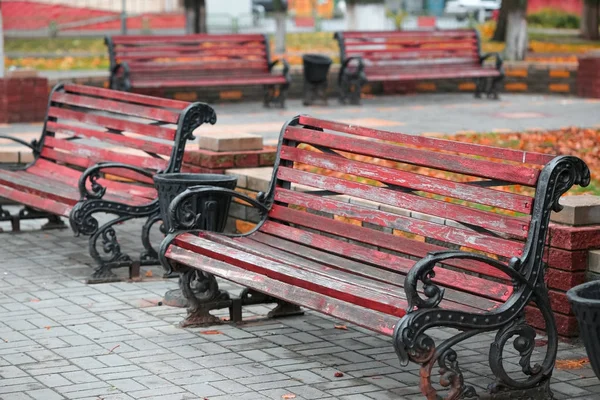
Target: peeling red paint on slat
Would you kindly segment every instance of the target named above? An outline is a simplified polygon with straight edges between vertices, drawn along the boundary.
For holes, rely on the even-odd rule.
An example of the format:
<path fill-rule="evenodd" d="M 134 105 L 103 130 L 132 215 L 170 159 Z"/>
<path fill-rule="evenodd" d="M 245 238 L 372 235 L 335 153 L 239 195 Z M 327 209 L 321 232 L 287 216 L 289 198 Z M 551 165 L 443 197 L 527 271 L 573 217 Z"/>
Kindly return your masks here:
<path fill-rule="evenodd" d="M 392 336 L 394 327 L 399 320 L 398 316 L 391 316 L 315 292 L 242 269 L 234 265 L 199 255 L 194 252 L 172 245 L 167 252 L 167 257 L 186 265 L 203 270 L 231 281 L 281 299 L 291 300 L 296 304 L 315 310 L 328 313 L 333 316 L 388 336 Z"/>
<path fill-rule="evenodd" d="M 56 107 L 50 107 L 48 115 L 59 119 L 60 123 L 63 119 L 71 121 L 75 121 L 91 125 L 95 125 L 102 127 L 123 131 L 127 131 L 135 134 L 152 136 L 158 138 L 173 141 L 176 133 L 176 128 L 171 128 L 141 123 L 129 120 L 119 119 L 112 116 L 108 116 L 86 113 L 69 109 Z"/>
<path fill-rule="evenodd" d="M 350 181 L 333 177 L 325 176 L 280 166 L 277 175 L 278 179 L 325 190 L 329 190 L 334 192 L 410 210 L 419 212 L 481 227 L 498 232 L 502 232 L 523 238 L 527 237 L 528 222 L 514 217 L 510 217 L 486 211 L 479 210 L 447 202 L 394 191 L 388 189 Z"/>
<path fill-rule="evenodd" d="M 527 196 L 485 188 L 477 187 L 463 183 L 418 174 L 359 161 L 355 161 L 325 153 L 309 151 L 287 146 L 281 146 L 281 158 L 284 159 L 344 173 L 371 179 L 382 182 L 454 198 L 528 214 L 532 211 L 533 198 Z"/>
<path fill-rule="evenodd" d="M 315 210 L 345 217 L 381 226 L 399 230 L 435 239 L 510 258 L 514 255 L 522 252 L 524 243 L 495 237 L 476 232 L 472 230 L 462 229 L 381 211 L 348 203 L 283 189 L 276 191 L 275 200 Z"/>
<path fill-rule="evenodd" d="M 52 101 L 56 103 L 60 103 L 102 111 L 110 111 L 120 114 L 127 115 L 172 123 L 177 123 L 179 116 L 178 112 L 157 108 L 149 107 L 123 102 L 71 94 L 57 91 L 52 94 Z"/>
<path fill-rule="evenodd" d="M 290 140 L 313 145 L 325 146 L 331 149 L 344 151 L 416 165 L 464 174 L 478 177 L 499 179 L 504 181 L 531 186 L 536 185 L 539 170 L 527 167 L 471 158 L 455 155 L 404 147 L 390 144 L 331 134 L 325 134 L 312 130 L 293 127 L 287 127 L 285 137 Z"/>
<path fill-rule="evenodd" d="M 300 123 L 311 126 L 318 126 L 324 129 L 331 130 L 364 137 L 417 146 L 438 150 L 449 151 L 492 158 L 501 159 L 521 163 L 527 163 L 544 165 L 552 160 L 556 156 L 548 154 L 526 152 L 518 150 L 454 141 L 445 139 L 425 137 L 418 135 L 411 135 L 394 132 L 373 129 L 337 122 L 319 119 L 308 116 L 300 116 Z"/>

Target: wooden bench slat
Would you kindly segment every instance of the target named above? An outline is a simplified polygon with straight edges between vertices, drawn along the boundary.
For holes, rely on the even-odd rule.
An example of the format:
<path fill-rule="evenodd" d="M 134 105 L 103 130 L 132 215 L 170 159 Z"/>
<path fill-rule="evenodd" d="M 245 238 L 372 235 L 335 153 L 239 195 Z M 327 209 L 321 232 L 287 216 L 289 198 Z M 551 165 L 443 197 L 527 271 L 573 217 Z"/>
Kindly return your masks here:
<path fill-rule="evenodd" d="M 327 147 L 333 149 L 406 163 L 415 165 L 484 178 L 492 178 L 514 183 L 531 186 L 536 185 L 539 170 L 519 165 L 514 165 L 480 159 L 463 157 L 455 155 L 391 145 L 386 143 L 364 140 L 331 134 L 327 135 L 317 131 L 293 127 L 287 127 L 285 134 L 285 138 L 296 142 Z"/>
<path fill-rule="evenodd" d="M 72 179 L 72 182 L 78 182 L 81 175 L 81 171 L 75 170 L 66 166 L 58 164 L 39 158 L 36 163 L 28 168 L 27 172 L 38 176 L 51 178 L 57 180 Z M 143 197 L 152 200 L 157 198 L 157 192 L 153 187 L 147 186 L 143 186 L 139 184 L 119 182 L 102 178 L 98 178 L 97 182 L 110 191 L 115 190 L 122 193 L 128 193 L 134 196 Z"/>
<path fill-rule="evenodd" d="M 16 202 L 35 208 L 47 211 L 59 216 L 68 217 L 73 206 L 38 196 L 32 193 L 24 192 L 2 184 L 0 184 L 0 197 L 11 199 Z"/>
<path fill-rule="evenodd" d="M 313 195 L 281 189 L 276 192 L 275 197 L 277 201 L 348 218 L 368 223 L 419 235 L 462 246 L 510 258 L 513 254 L 520 254 L 524 243 L 478 233 L 472 230 L 462 229 L 418 219 L 373 209 L 332 199 L 322 198 Z"/>
<path fill-rule="evenodd" d="M 287 160 L 352 175 L 358 174 L 362 177 L 382 182 L 412 189 L 455 198 L 481 204 L 529 214 L 532 208 L 533 199 L 528 196 L 485 188 L 476 187 L 463 183 L 418 174 L 360 161 L 351 160 L 330 154 L 311 151 L 283 145 L 280 150 L 281 159 Z"/>
<path fill-rule="evenodd" d="M 166 86 L 169 87 L 185 87 L 186 85 L 195 86 L 206 86 L 239 85 L 268 84 L 281 84 L 285 83 L 285 79 L 283 76 L 271 75 L 260 76 L 256 77 L 252 76 L 236 78 L 232 77 L 217 76 L 212 77 L 208 76 L 204 79 L 197 79 L 187 80 L 183 79 L 158 81 L 147 81 L 142 79 L 138 80 L 132 77 L 132 82 L 135 82 L 136 87 L 153 88 Z"/>
<path fill-rule="evenodd" d="M 160 72 L 168 75 L 173 74 L 179 71 L 189 71 L 195 75 L 200 75 L 222 70 L 235 70 L 244 69 L 244 73 L 255 74 L 271 75 L 264 61 L 256 60 L 234 60 L 212 61 L 208 62 L 202 61 L 197 61 L 183 60 L 178 62 L 174 61 L 156 62 L 131 62 L 129 66 L 133 69 L 132 74 L 138 75 L 143 73 Z"/>
<path fill-rule="evenodd" d="M 367 63 L 379 60 L 403 60 L 407 59 L 424 58 L 416 61 L 437 61 L 439 62 L 448 57 L 455 60 L 452 62 L 461 62 L 474 64 L 479 61 L 479 57 L 476 51 L 472 48 L 460 47 L 454 48 L 421 48 L 377 49 L 351 49 L 346 51 L 347 57 L 359 56 L 367 58 Z"/>
<path fill-rule="evenodd" d="M 421 258 L 434 251 L 449 250 L 441 246 L 402 237 L 354 225 L 349 229 L 350 224 L 275 205 L 272 214 L 272 218 L 283 223 L 291 223 L 304 228 L 292 228 L 269 221 L 262 225 L 260 231 L 282 237 L 287 240 L 299 241 L 308 245 L 349 257 L 354 257 L 349 251 L 358 251 L 365 258 L 361 260 L 392 270 L 405 273 L 414 265 L 414 261 L 397 256 L 392 264 L 384 264 L 381 258 L 392 259 L 393 256 L 382 256 L 388 253 L 371 253 L 369 249 L 359 250 L 362 246 L 354 245 L 347 245 L 338 240 L 334 242 L 328 241 L 327 237 L 321 234 L 312 234 L 304 229 L 312 229 L 379 248 L 391 250 L 404 255 Z M 461 260 L 457 262 L 450 260 L 447 264 L 462 270 L 473 272 L 495 278 L 506 279 L 504 274 L 484 263 Z M 460 283 L 464 279 L 468 280 L 474 277 L 461 273 L 447 270 L 449 275 L 444 275 L 448 280 L 438 275 L 439 282 L 459 290 L 480 292 L 481 287 L 470 287 Z M 499 283 L 498 291 L 495 295 L 504 296 L 508 293 L 505 285 Z M 335 243 L 336 247 L 326 248 L 327 244 L 332 245 Z"/>
<path fill-rule="evenodd" d="M 505 148 L 495 147 L 438 138 L 433 138 L 417 135 L 411 135 L 382 130 L 378 130 L 332 121 L 301 115 L 298 122 L 303 125 L 314 126 L 318 126 L 324 129 L 381 140 L 423 147 L 438 150 L 481 156 L 489 158 L 493 158 L 522 163 L 544 165 L 551 161 L 556 156 L 549 154 L 537 153 Z"/>
<path fill-rule="evenodd" d="M 144 157 L 136 155 L 124 153 L 120 153 L 104 148 L 94 147 L 79 143 L 74 143 L 70 141 L 55 138 L 50 136 L 46 136 L 45 141 L 45 145 L 54 148 L 68 151 L 72 155 L 89 159 L 92 163 L 105 162 L 118 162 L 147 169 L 160 170 L 164 170 L 168 164 L 168 160 L 150 157 Z"/>
<path fill-rule="evenodd" d="M 69 109 L 51 106 L 48 111 L 48 116 L 60 119 L 65 119 L 121 131 L 125 131 L 141 135 L 145 135 L 167 140 L 173 141 L 176 134 L 176 129 L 167 127 L 141 123 L 129 120 L 120 119 L 107 116 L 82 112 Z"/>
<path fill-rule="evenodd" d="M 386 270 L 355 262 L 333 255 L 288 241 L 260 233 L 249 237 L 244 237 L 232 239 L 222 235 L 212 234 L 205 235 L 206 238 L 217 243 L 221 244 L 278 262 L 284 263 L 288 265 L 332 277 L 338 276 L 340 280 L 348 279 L 348 283 L 353 283 L 377 290 L 384 294 L 394 297 L 398 297 L 398 293 L 403 293 L 404 276 Z M 452 291 L 452 295 L 446 296 L 448 303 L 443 306 L 449 309 L 477 311 L 487 310 L 496 306 L 500 303 L 479 298 L 474 304 L 471 296 Z M 272 241 L 278 241 L 286 243 L 284 249 L 279 242 L 277 246 L 271 246 Z M 399 297 L 400 301 L 404 300 L 403 297 Z M 457 297 L 463 301 L 456 301 Z M 337 272 L 342 270 L 344 274 Z"/>
<path fill-rule="evenodd" d="M 467 36 L 454 39 L 420 37 L 415 36 L 411 37 L 392 37 L 386 38 L 382 41 L 379 37 L 372 40 L 354 40 L 351 38 L 346 38 L 345 47 L 348 52 L 368 46 L 384 46 L 394 48 L 413 48 L 417 49 L 424 48 L 442 48 L 456 46 L 476 46 L 477 42 L 476 38 Z"/>
<path fill-rule="evenodd" d="M 46 198 L 72 206 L 76 204 L 80 197 L 79 191 L 76 184 L 72 185 L 65 184 L 65 181 L 53 180 L 46 178 L 42 180 L 36 175 L 4 170 L 0 170 L 0 183 L 13 188 L 28 192 L 40 197 Z M 135 197 L 125 197 L 118 193 L 107 193 L 103 199 L 114 201 L 130 205 L 140 205 L 148 202 L 146 199 L 142 199 Z"/>
<path fill-rule="evenodd" d="M 49 132 L 72 135 L 72 137 L 77 137 L 89 139 L 97 139 L 105 143 L 111 144 L 122 147 L 140 150 L 146 152 L 169 156 L 173 150 L 173 145 L 169 143 L 162 143 L 145 139 L 139 139 L 132 137 L 109 132 L 89 129 L 83 127 L 48 121 L 46 124 L 46 130 Z"/>
<path fill-rule="evenodd" d="M 419 38 L 425 35 L 428 37 L 434 37 L 446 39 L 467 36 L 474 36 L 474 30 L 458 29 L 445 29 L 443 30 L 421 31 L 344 31 L 343 34 L 346 39 L 379 38 L 387 38 L 389 37 L 393 38 L 404 37 L 415 37 Z"/>
<path fill-rule="evenodd" d="M 395 298 L 399 301 L 405 301 L 405 297 L 401 295 L 403 293 L 402 286 L 402 280 L 392 274 L 388 274 L 393 281 L 388 281 L 381 279 L 371 279 L 374 277 L 360 272 L 360 270 L 343 268 L 329 268 L 334 265 L 331 262 L 327 265 L 306 259 L 295 253 L 294 248 L 290 248 L 289 251 L 281 251 L 248 238 L 230 238 L 220 235 L 206 234 L 203 237 L 215 243 L 248 253 L 271 261 L 284 264 L 290 267 L 294 267 L 326 278 L 333 279 L 345 284 L 355 284 L 359 287 Z M 377 271 L 376 267 L 371 270 Z"/>
<path fill-rule="evenodd" d="M 117 44 L 114 50 L 117 57 L 121 54 L 129 54 L 138 53 L 143 54 L 149 50 L 156 51 L 181 51 L 181 52 L 211 49 L 214 50 L 224 50 L 239 49 L 240 47 L 238 43 L 223 42 L 209 43 L 195 42 L 187 44 L 174 44 L 162 42 L 150 42 L 134 45 L 133 44 L 127 45 Z M 261 42 L 248 42 L 243 45 L 246 50 L 252 50 L 254 49 L 264 51 L 264 44 Z"/>
<path fill-rule="evenodd" d="M 398 317 L 375 311 L 331 297 L 324 295 L 259 274 L 256 274 L 228 263 L 219 261 L 176 246 L 171 246 L 166 253 L 167 257 L 183 264 L 197 268 L 266 294 L 281 298 L 292 299 L 294 303 L 317 311 L 327 310 L 328 314 L 341 319 L 386 335 L 391 336 L 395 325 L 398 321 Z"/>
<path fill-rule="evenodd" d="M 188 102 L 170 99 L 159 98 L 140 94 L 124 92 L 89 86 L 69 84 L 65 84 L 64 88 L 66 92 L 71 93 L 90 95 L 115 100 L 121 100 L 137 104 L 156 107 L 164 107 L 179 110 L 183 110 L 191 104 Z"/>
<path fill-rule="evenodd" d="M 200 41 L 221 42 L 229 42 L 246 43 L 255 41 L 264 42 L 265 38 L 262 34 L 225 34 L 221 35 L 215 34 L 194 34 L 185 36 L 177 35 L 118 35 L 110 37 L 115 45 L 130 44 L 155 43 L 196 43 Z"/>
<path fill-rule="evenodd" d="M 117 54 L 117 59 L 121 61 L 137 60 L 141 59 L 174 58 L 192 58 L 209 59 L 222 56 L 224 57 L 245 58 L 255 57 L 264 59 L 266 52 L 263 48 L 245 48 L 213 49 L 207 47 L 202 49 L 172 50 L 157 50 L 154 48 L 149 48 L 144 52 L 137 51 L 133 52 L 127 51 L 122 51 Z"/>
<path fill-rule="evenodd" d="M 179 113 L 165 109 L 154 108 L 113 100 L 101 99 L 79 95 L 70 94 L 62 92 L 54 92 L 52 96 L 52 101 L 58 103 L 63 103 L 79 107 L 83 107 L 100 111 L 111 111 L 120 114 L 150 119 L 172 123 L 178 123 Z"/>
<path fill-rule="evenodd" d="M 362 288 L 320 275 L 313 274 L 296 268 L 292 268 L 287 265 L 225 246 L 216 243 L 199 236 L 183 235 L 175 238 L 173 244 L 184 249 L 191 250 L 200 255 L 204 255 L 216 260 L 223 261 L 253 273 L 255 273 L 290 284 L 345 301 L 399 317 L 405 315 L 406 302 L 390 296 L 381 294 L 369 289 Z"/>
<path fill-rule="evenodd" d="M 404 285 L 404 276 L 410 269 L 414 265 L 415 261 L 391 254 L 330 238 L 283 225 L 269 222 L 268 229 L 276 234 L 269 234 L 262 230 L 249 237 L 240 238 L 239 240 L 262 243 L 279 251 L 290 252 L 304 258 L 308 259 L 337 268 L 347 269 L 356 274 L 360 273 L 366 276 L 385 280 L 389 283 L 394 284 L 400 279 L 399 287 Z M 498 282 L 493 282 L 474 276 L 467 276 L 448 269 L 440 268 L 439 270 L 442 275 L 437 277 L 437 283 L 443 286 L 452 294 L 450 308 L 461 309 L 472 308 L 482 310 L 487 310 L 498 305 L 498 301 L 505 301 L 512 291 L 512 287 Z M 491 287 L 485 299 L 481 297 L 481 293 L 476 293 L 479 298 L 474 298 L 469 292 L 468 285 L 472 280 L 475 284 L 475 288 L 484 285 Z M 320 244 L 323 239 L 328 246 L 323 248 Z M 290 238 L 284 237 L 286 231 L 292 234 Z M 458 282 L 462 282 L 465 286 L 461 286 Z M 457 276 L 459 281 L 454 281 Z"/>
<path fill-rule="evenodd" d="M 439 79 L 455 77 L 466 78 L 486 77 L 495 76 L 499 76 L 498 71 L 488 68 L 483 68 L 479 70 L 465 70 L 458 73 L 439 71 L 432 74 L 427 72 L 406 74 L 400 73 L 393 75 L 370 75 L 369 79 L 372 81 L 385 81 L 389 80 L 400 81 L 410 81 L 427 76 L 428 79 Z"/>
<path fill-rule="evenodd" d="M 365 262 L 375 265 L 383 265 L 388 269 L 406 272 L 414 265 L 414 261 L 409 259 L 357 245 L 348 243 L 296 227 L 292 227 L 268 220 L 261 226 L 260 231 L 294 242 L 309 246 L 313 246 L 318 249 L 361 262 Z M 509 279 L 506 275 L 484 263 L 471 260 L 449 260 L 445 264 L 461 269 L 501 280 Z M 419 242 L 399 236 L 394 236 L 398 246 L 405 246 L 405 253 L 415 257 L 422 257 L 433 251 L 448 250 L 437 245 Z M 347 225 L 339 225 L 343 222 L 334 221 L 333 232 L 337 232 L 341 229 L 347 229 Z M 505 291 L 499 291 L 501 297 L 505 295 Z M 419 249 L 411 248 L 416 243 Z M 273 243 L 269 244 L 276 247 Z"/>
<path fill-rule="evenodd" d="M 466 224 L 480 227 L 497 232 L 501 232 L 523 238 L 527 237 L 528 221 L 518 218 L 511 217 L 447 202 L 440 200 L 426 198 L 412 194 L 408 194 L 388 189 L 328 176 L 311 173 L 280 166 L 277 173 L 277 178 L 281 180 L 334 192 L 409 210 L 452 220 Z"/>
<path fill-rule="evenodd" d="M 44 158 L 62 163 L 66 165 L 73 165 L 84 169 L 93 166 L 98 162 L 97 160 L 88 158 L 84 156 L 79 156 L 69 153 L 58 151 L 49 147 L 44 147 L 40 154 Z M 153 184 L 153 180 L 150 178 L 127 169 L 116 168 L 110 169 L 110 173 L 116 176 L 150 184 Z"/>

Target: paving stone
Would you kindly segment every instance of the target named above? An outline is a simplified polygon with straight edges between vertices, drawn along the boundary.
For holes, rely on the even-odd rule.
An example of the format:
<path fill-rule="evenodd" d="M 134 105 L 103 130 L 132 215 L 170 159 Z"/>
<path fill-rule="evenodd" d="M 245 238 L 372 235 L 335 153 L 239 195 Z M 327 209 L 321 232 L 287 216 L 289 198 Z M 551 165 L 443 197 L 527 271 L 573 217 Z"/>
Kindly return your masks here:
<path fill-rule="evenodd" d="M 31 390 L 26 392 L 28 395 L 34 399 L 45 400 L 58 400 L 63 399 L 65 398 L 61 395 L 50 389 L 39 389 L 37 390 Z"/>
<path fill-rule="evenodd" d="M 65 386 L 70 385 L 74 383 L 66 378 L 60 374 L 50 374 L 44 375 L 36 376 L 36 379 L 48 387 L 53 388 L 59 386 Z M 78 372 L 83 372 L 82 370 Z"/>

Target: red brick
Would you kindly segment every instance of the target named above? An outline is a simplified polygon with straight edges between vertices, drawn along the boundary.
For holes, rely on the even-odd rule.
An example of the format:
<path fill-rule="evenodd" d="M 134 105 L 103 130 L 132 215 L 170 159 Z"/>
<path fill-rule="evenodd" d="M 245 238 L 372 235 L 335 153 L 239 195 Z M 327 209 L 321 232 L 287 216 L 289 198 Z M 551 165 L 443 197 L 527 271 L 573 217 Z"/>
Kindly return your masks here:
<path fill-rule="evenodd" d="M 259 166 L 272 166 L 275 164 L 276 156 L 276 149 L 265 149 L 264 152 L 259 155 Z"/>
<path fill-rule="evenodd" d="M 548 251 L 544 253 L 544 260 L 548 263 L 549 267 L 569 271 L 583 271 L 587 269 L 588 250 L 583 250 L 571 251 L 550 247 Z"/>
<path fill-rule="evenodd" d="M 551 223 L 549 236 L 550 238 L 550 244 L 552 247 L 569 250 L 579 250 L 600 248 L 600 226 L 596 225 L 592 226 L 574 227 L 562 225 L 552 224 Z"/>
<path fill-rule="evenodd" d="M 585 272 L 574 272 L 576 273 L 550 268 L 546 272 L 546 282 L 549 288 L 554 289 L 558 289 L 564 291 L 566 291 L 577 285 L 584 283 L 586 280 L 585 276 Z"/>
<path fill-rule="evenodd" d="M 554 315 L 556 322 L 558 334 L 563 337 L 573 337 L 578 336 L 579 330 L 575 316 L 570 316 L 554 313 Z M 537 308 L 530 306 L 526 307 L 526 318 L 528 323 L 535 328 L 542 331 L 545 331 L 545 323 L 541 313 Z"/>
<path fill-rule="evenodd" d="M 566 296 L 566 292 L 559 291 L 553 290 L 549 290 L 549 296 L 552 310 L 556 313 L 568 315 L 573 315 L 572 311 L 571 306 Z"/>
<path fill-rule="evenodd" d="M 234 163 L 235 167 L 240 168 L 250 168 L 259 166 L 259 154 L 245 154 L 236 154 L 234 157 Z"/>

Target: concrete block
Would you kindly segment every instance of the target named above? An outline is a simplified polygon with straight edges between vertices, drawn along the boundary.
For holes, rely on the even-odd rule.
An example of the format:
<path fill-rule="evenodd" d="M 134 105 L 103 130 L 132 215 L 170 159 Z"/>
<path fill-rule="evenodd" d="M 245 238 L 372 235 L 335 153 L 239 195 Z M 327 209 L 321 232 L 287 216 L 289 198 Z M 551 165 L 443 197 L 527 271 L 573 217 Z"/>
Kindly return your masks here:
<path fill-rule="evenodd" d="M 272 173 L 272 167 L 262 167 L 258 168 L 251 168 L 229 169 L 225 173 L 238 176 L 238 187 L 244 187 L 249 190 L 267 192 L 270 186 Z M 244 186 L 242 186 L 245 177 L 246 182 Z"/>
<path fill-rule="evenodd" d="M 408 210 L 401 208 L 393 206 L 382 204 L 379 207 L 380 210 L 383 211 L 400 215 L 408 217 L 410 217 L 411 213 L 410 210 Z"/>
<path fill-rule="evenodd" d="M 255 150 L 262 150 L 263 148 L 262 136 L 253 134 L 237 132 L 209 132 L 201 134 L 199 141 L 199 145 L 200 149 L 209 150 L 217 152 L 229 152 Z"/>
<path fill-rule="evenodd" d="M 564 207 L 562 211 L 558 213 L 552 212 L 551 217 L 551 221 L 559 223 L 574 226 L 578 226 L 600 224 L 600 196 L 588 195 L 583 195 L 579 196 L 567 196 L 560 199 L 560 204 Z"/>
<path fill-rule="evenodd" d="M 588 271 L 598 274 L 600 274 L 600 250 L 591 250 L 588 254 Z"/>

